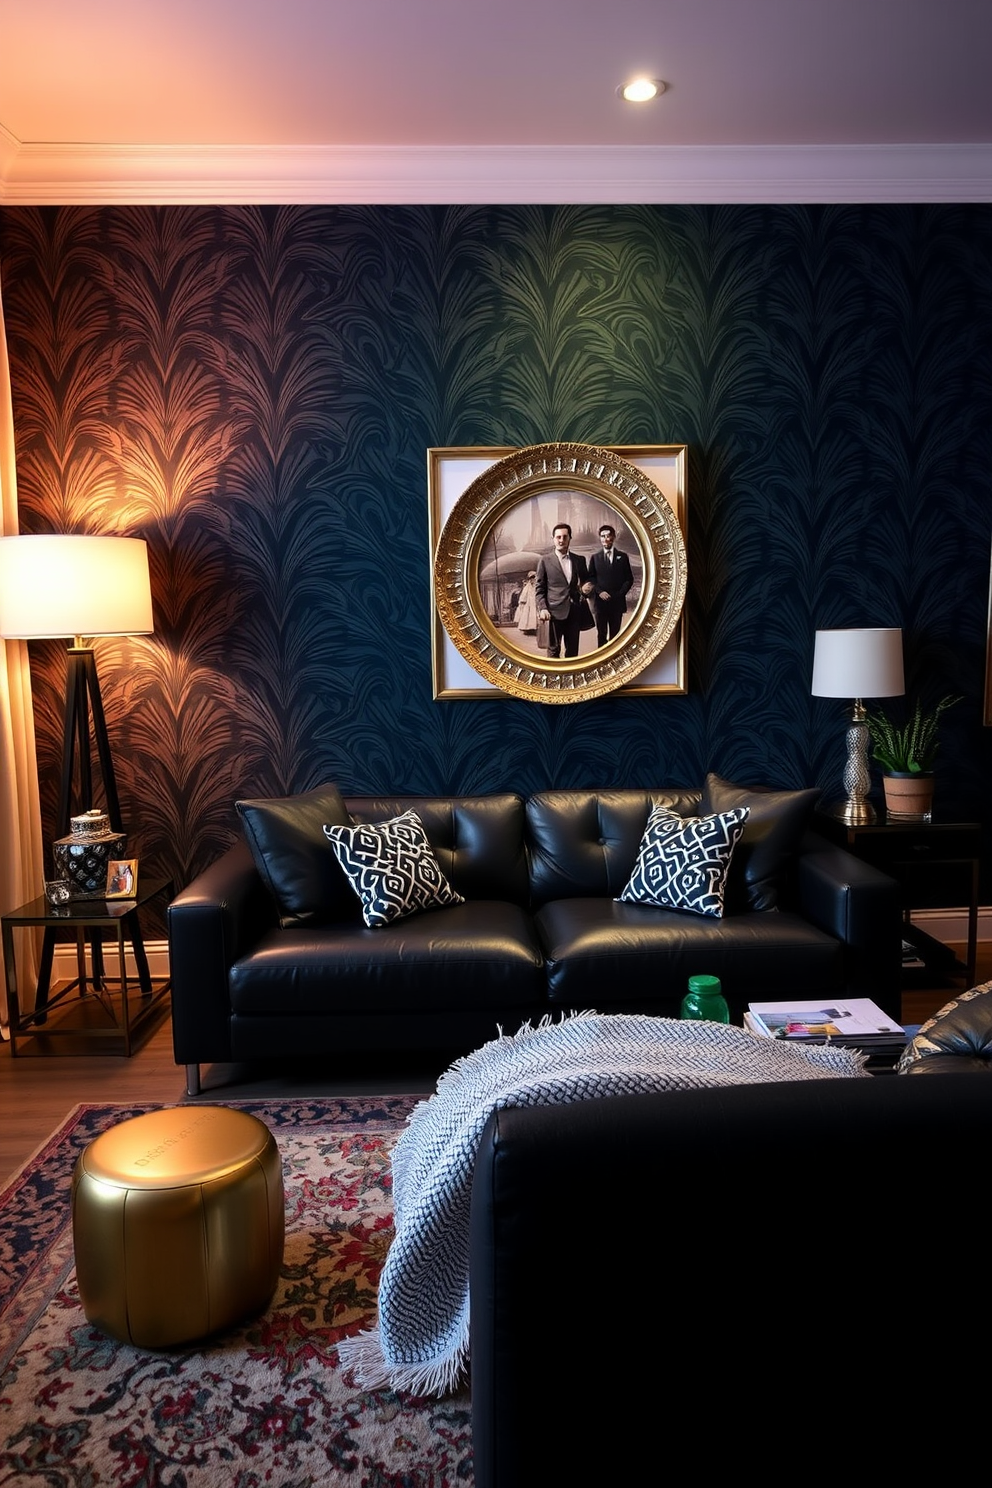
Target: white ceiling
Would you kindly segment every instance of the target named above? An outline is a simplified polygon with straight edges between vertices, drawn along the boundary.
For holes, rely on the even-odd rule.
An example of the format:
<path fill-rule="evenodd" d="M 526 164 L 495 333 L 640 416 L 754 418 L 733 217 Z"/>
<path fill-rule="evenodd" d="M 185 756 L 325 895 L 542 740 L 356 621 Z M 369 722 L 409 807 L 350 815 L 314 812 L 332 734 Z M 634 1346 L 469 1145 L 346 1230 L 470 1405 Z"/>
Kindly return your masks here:
<path fill-rule="evenodd" d="M 363 201 L 992 200 L 992 0 L 166 0 L 0 0 L 0 203 L 79 201 Z M 616 97 L 616 86 L 641 71 L 669 84 L 656 102 L 637 109 Z"/>

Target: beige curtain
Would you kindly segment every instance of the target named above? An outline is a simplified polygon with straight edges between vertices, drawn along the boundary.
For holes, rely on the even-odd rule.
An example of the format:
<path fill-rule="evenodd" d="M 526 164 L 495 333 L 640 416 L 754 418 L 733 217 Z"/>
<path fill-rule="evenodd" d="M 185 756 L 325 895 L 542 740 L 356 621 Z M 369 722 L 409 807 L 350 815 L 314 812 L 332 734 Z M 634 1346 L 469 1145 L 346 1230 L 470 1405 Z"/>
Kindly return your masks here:
<path fill-rule="evenodd" d="M 34 729 L 27 646 L 24 641 L 0 641 L 0 913 L 7 913 L 43 891 L 44 866 Z M 12 404 L 0 278 L 0 536 L 17 534 L 18 529 Z M 33 1008 L 41 935 L 19 930 L 15 935 L 19 1000 L 22 1010 Z M 9 1037 L 6 974 L 0 966 L 0 1037 Z"/>

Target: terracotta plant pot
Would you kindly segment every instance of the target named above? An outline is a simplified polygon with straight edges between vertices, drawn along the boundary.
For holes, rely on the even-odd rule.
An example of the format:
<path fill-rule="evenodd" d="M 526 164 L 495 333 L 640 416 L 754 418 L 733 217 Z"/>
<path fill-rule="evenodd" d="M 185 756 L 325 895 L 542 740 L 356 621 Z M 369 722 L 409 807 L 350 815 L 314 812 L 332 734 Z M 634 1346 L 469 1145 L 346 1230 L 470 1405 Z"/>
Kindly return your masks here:
<path fill-rule="evenodd" d="M 883 786 L 887 815 L 892 819 L 931 820 L 934 785 L 933 773 L 906 773 L 888 773 L 883 776 Z"/>

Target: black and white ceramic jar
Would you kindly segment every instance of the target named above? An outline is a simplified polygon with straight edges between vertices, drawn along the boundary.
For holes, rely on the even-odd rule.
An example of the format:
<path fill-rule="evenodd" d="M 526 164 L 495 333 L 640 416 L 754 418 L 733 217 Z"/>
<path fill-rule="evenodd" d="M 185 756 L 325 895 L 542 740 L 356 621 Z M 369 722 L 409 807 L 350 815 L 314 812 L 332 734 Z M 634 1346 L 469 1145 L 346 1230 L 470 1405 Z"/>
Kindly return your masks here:
<path fill-rule="evenodd" d="M 113 832 L 109 828 L 109 816 L 105 813 L 93 810 L 70 819 L 71 833 L 53 843 L 53 854 L 56 876 L 69 884 L 70 899 L 97 899 L 105 897 L 109 863 L 126 855 L 126 834 Z"/>

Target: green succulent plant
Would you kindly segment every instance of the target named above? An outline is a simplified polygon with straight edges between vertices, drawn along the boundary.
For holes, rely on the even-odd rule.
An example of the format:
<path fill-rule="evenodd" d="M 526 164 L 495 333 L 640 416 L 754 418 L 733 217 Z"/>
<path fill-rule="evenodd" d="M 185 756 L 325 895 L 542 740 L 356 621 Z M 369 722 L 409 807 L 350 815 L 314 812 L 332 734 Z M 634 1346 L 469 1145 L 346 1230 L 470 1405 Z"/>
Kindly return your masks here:
<path fill-rule="evenodd" d="M 865 720 L 869 731 L 873 756 L 886 773 L 918 774 L 931 771 L 939 748 L 938 727 L 940 716 L 949 708 L 961 700 L 960 695 L 947 694 L 929 710 L 923 710 L 920 700 L 916 701 L 912 715 L 904 725 L 898 727 L 882 710 L 866 710 Z"/>

